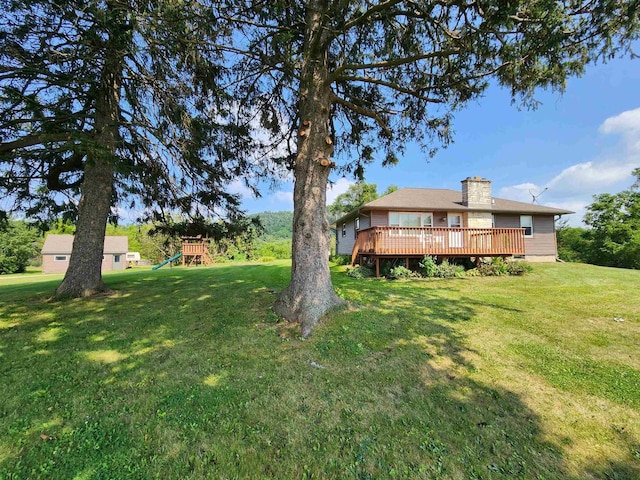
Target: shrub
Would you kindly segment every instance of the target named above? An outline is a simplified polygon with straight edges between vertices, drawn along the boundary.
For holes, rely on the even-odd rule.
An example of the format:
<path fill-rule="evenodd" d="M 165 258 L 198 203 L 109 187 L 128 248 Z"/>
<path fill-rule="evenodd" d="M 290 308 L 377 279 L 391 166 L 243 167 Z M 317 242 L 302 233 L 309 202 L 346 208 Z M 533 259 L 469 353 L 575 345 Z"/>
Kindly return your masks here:
<path fill-rule="evenodd" d="M 480 276 L 480 273 L 477 268 L 473 268 L 465 271 L 465 276 L 472 277 Z"/>
<path fill-rule="evenodd" d="M 485 276 L 516 275 L 522 275 L 525 273 L 530 272 L 532 267 L 524 261 L 506 261 L 500 257 L 496 257 L 489 262 L 482 262 L 477 268 L 480 275 Z"/>
<path fill-rule="evenodd" d="M 410 270 L 403 266 L 398 266 L 391 268 L 386 278 L 393 279 L 406 279 L 413 278 L 418 276 L 418 274 Z"/>
<path fill-rule="evenodd" d="M 346 271 L 346 275 L 352 278 L 357 279 L 361 279 L 375 276 L 373 270 L 364 266 L 356 265 L 352 267 L 349 267 Z"/>
<path fill-rule="evenodd" d="M 510 275 L 523 275 L 532 271 L 532 266 L 526 262 L 520 261 L 510 261 L 506 263 L 509 276 Z"/>
<path fill-rule="evenodd" d="M 436 263 L 436 257 L 429 256 L 425 256 L 419 264 L 422 274 L 426 277 L 432 277 L 436 276 L 437 271 L 438 267 Z"/>
<path fill-rule="evenodd" d="M 259 242 L 256 247 L 256 256 L 266 262 L 265 258 L 278 259 L 287 259 L 291 258 L 291 240 L 277 240 L 279 241 L 263 242 Z"/>
<path fill-rule="evenodd" d="M 452 264 L 445 260 L 439 265 L 437 265 L 435 276 L 442 278 L 447 278 L 462 277 L 466 274 L 463 266 Z"/>
<path fill-rule="evenodd" d="M 351 256 L 349 255 L 336 255 L 338 254 L 331 256 L 330 261 L 332 262 L 336 265 L 348 265 L 351 261 Z"/>
<path fill-rule="evenodd" d="M 497 276 L 504 275 L 508 274 L 507 266 L 504 260 L 500 257 L 496 257 L 487 262 L 482 262 L 477 268 L 481 276 Z"/>

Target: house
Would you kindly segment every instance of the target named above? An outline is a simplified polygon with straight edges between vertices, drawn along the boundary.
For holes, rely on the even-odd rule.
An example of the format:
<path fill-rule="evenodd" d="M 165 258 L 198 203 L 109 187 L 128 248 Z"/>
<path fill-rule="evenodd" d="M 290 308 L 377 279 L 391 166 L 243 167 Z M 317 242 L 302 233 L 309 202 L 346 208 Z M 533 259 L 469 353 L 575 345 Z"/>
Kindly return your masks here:
<path fill-rule="evenodd" d="M 529 261 L 555 261 L 557 254 L 555 227 L 555 217 L 575 212 L 571 211 L 492 197 L 491 181 L 481 177 L 468 178 L 462 181 L 461 191 L 444 189 L 402 188 L 368 203 L 336 220 L 336 253 L 352 256 L 352 263 L 367 258 L 375 261 L 378 268 L 380 258 L 406 258 L 418 258 L 428 254 L 442 258 L 459 257 L 512 257 L 523 258 Z"/>
<path fill-rule="evenodd" d="M 46 237 L 42 250 L 42 263 L 43 273 L 65 273 L 68 267 L 72 249 L 74 237 L 71 235 L 65 235 L 51 234 Z M 128 250 L 128 237 L 124 236 L 105 236 L 104 245 L 102 267 L 102 271 L 118 270 L 122 270 L 126 268 L 126 261 L 125 257 Z"/>

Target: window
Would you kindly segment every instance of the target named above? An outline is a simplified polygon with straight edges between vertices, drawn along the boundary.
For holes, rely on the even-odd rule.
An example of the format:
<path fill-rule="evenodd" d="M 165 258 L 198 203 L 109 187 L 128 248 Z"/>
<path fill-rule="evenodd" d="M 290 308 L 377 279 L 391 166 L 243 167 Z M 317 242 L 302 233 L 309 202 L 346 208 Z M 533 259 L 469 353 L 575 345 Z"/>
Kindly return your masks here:
<path fill-rule="evenodd" d="M 355 227 L 356 233 L 360 228 L 360 218 L 358 217 L 356 217 L 355 222 Z"/>
<path fill-rule="evenodd" d="M 524 236 L 527 237 L 533 237 L 533 217 L 529 215 L 521 215 L 520 218 L 520 227 L 525 230 L 524 231 Z"/>
<path fill-rule="evenodd" d="M 449 213 L 448 216 L 448 226 L 452 228 L 461 228 L 462 226 L 462 216 L 461 214 Z"/>
<path fill-rule="evenodd" d="M 67 261 L 67 256 L 65 255 L 57 255 L 59 256 L 54 256 L 54 261 Z"/>
<path fill-rule="evenodd" d="M 389 212 L 389 226 L 414 227 L 431 227 L 433 224 L 433 217 L 432 213 L 420 213 L 398 212 Z"/>
<path fill-rule="evenodd" d="M 118 255 L 114 255 L 114 263 L 119 263 L 120 261 L 120 257 L 122 256 Z"/>
<path fill-rule="evenodd" d="M 345 237 L 346 235 L 346 223 L 343 223 L 342 226 L 342 237 Z"/>

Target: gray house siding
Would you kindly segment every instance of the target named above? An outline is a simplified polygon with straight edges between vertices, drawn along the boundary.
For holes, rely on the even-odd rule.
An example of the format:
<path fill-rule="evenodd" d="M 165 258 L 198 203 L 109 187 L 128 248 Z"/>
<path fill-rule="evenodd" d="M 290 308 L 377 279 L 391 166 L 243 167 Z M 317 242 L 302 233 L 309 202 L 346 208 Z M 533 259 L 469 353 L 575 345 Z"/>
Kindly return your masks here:
<path fill-rule="evenodd" d="M 525 256 L 527 260 L 539 261 L 543 260 L 554 261 L 557 255 L 557 251 L 554 216 L 543 216 L 533 215 L 533 237 L 525 238 Z M 520 228 L 520 215 L 515 215 L 495 214 L 495 228 Z"/>
<path fill-rule="evenodd" d="M 536 261 L 553 261 L 557 255 L 557 251 L 554 216 L 533 215 L 533 237 L 525 239 L 525 255 L 527 260 Z M 337 225 L 336 234 L 337 238 L 336 245 L 337 254 L 350 255 L 354 247 L 356 235 L 355 226 L 355 217 L 345 222 L 345 236 L 342 236 L 342 224 Z M 370 216 L 360 215 L 360 228 L 364 229 L 370 226 L 388 226 L 388 211 L 369 211 Z M 506 214 L 494 214 L 495 228 L 520 228 L 520 215 Z M 447 212 L 433 211 L 433 219 L 434 227 L 447 227 L 446 217 Z M 468 220 L 464 214 L 464 225 Z"/>
<path fill-rule="evenodd" d="M 379 211 L 375 210 L 377 211 L 371 211 L 371 218 L 372 226 L 387 226 L 388 224 L 388 212 L 386 211 Z"/>
<path fill-rule="evenodd" d="M 340 255 L 351 255 L 355 243 L 355 239 L 357 235 L 355 227 L 355 217 L 337 225 L 336 232 L 336 253 Z M 360 229 L 369 228 L 369 218 L 361 216 L 360 219 Z M 343 237 L 343 230 L 345 235 Z M 344 230 L 343 229 L 344 224 Z"/>

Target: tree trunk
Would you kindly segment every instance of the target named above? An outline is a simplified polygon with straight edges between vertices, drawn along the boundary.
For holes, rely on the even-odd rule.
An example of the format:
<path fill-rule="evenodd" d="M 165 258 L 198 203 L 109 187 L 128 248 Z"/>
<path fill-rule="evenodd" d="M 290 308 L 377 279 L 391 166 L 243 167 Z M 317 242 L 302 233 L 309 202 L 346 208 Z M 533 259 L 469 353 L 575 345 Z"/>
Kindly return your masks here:
<path fill-rule="evenodd" d="M 117 34 L 109 40 L 106 50 L 106 56 L 96 102 L 95 125 L 95 145 L 91 149 L 85 165 L 81 196 L 78 208 L 78 217 L 69 266 L 62 282 L 58 287 L 55 294 L 56 298 L 85 297 L 103 291 L 105 287 L 102 279 L 101 272 L 106 225 L 111 206 L 115 171 L 114 160 L 117 143 L 119 139 L 118 129 L 120 94 L 122 82 L 123 48 Z"/>
<path fill-rule="evenodd" d="M 62 282 L 57 289 L 55 294 L 56 298 L 79 297 L 86 297 L 104 290 L 101 272 L 106 224 L 111 204 L 114 169 L 112 162 L 98 154 L 95 160 L 85 167 L 82 188 L 82 194 L 78 208 L 78 220 L 68 269 Z"/>
<path fill-rule="evenodd" d="M 294 173 L 295 178 L 291 281 L 288 287 L 282 291 L 274 305 L 274 311 L 287 320 L 301 323 L 303 337 L 307 337 L 319 320 L 331 309 L 346 303 L 334 292 L 329 271 L 330 230 L 326 215 L 326 190 L 331 162 L 327 162 L 333 151 L 333 145 L 325 140 L 329 137 L 330 107 L 331 98 L 328 80 L 327 49 L 323 38 L 325 30 L 322 24 L 323 2 L 309 1 L 307 9 L 307 31 L 300 89 L 299 109 L 301 122 Z"/>

